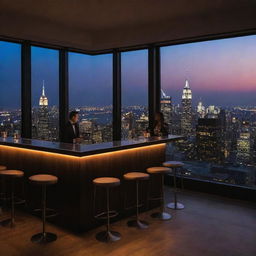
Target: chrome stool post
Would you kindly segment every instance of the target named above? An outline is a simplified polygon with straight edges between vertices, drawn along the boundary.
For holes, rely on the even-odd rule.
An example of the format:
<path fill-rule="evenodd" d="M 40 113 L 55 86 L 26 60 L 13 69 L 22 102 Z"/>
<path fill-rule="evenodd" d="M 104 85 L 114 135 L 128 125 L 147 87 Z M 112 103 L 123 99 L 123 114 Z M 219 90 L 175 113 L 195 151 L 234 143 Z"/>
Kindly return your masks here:
<path fill-rule="evenodd" d="M 57 239 L 57 235 L 53 233 L 47 232 L 46 231 L 46 186 L 49 185 L 55 184 L 58 182 L 58 178 L 56 176 L 50 175 L 41 174 L 37 175 L 34 175 L 30 177 L 29 178 L 30 182 L 35 184 L 37 185 L 41 185 L 42 187 L 42 233 L 40 233 L 36 234 L 31 237 L 31 241 L 34 243 L 38 243 L 43 244 L 55 241 Z"/>
<path fill-rule="evenodd" d="M 139 229 L 144 229 L 148 228 L 148 223 L 145 221 L 139 219 L 139 206 L 140 208 L 139 201 L 139 181 L 143 180 L 147 180 L 149 179 L 149 175 L 145 173 L 139 172 L 131 172 L 123 175 L 124 179 L 129 180 L 134 180 L 136 183 L 136 218 L 137 219 L 128 221 L 127 225 L 130 227 L 136 227 Z"/>
<path fill-rule="evenodd" d="M 119 186 L 121 181 L 117 178 L 109 177 L 103 177 L 101 178 L 97 178 L 93 180 L 94 185 L 102 187 L 106 189 L 106 212 L 103 212 L 99 214 L 95 215 L 95 218 L 100 219 L 106 219 L 106 230 L 102 231 L 97 234 L 96 235 L 96 239 L 101 242 L 113 242 L 117 241 L 121 239 L 121 235 L 119 232 L 113 231 L 110 228 L 110 219 L 118 214 L 114 211 L 110 211 L 110 197 L 109 193 L 111 187 Z M 95 191 L 95 196 L 96 194 L 96 189 Z M 94 197 L 94 201 L 96 200 Z M 106 217 L 103 216 L 107 215 L 106 216 Z"/>
<path fill-rule="evenodd" d="M 160 212 L 156 212 L 151 215 L 152 218 L 156 218 L 162 220 L 167 220 L 171 219 L 172 216 L 169 213 L 165 212 L 164 194 L 164 176 L 165 174 L 170 172 L 171 170 L 170 168 L 164 167 L 151 167 L 147 169 L 147 172 L 151 174 L 152 175 L 161 175 L 161 196 L 157 198 L 152 198 L 149 200 L 160 200 L 161 202 L 160 208 L 161 210 Z"/>
<path fill-rule="evenodd" d="M 177 168 L 182 167 L 184 164 L 182 162 L 172 161 L 168 161 L 163 163 L 163 166 L 168 167 L 173 169 L 174 187 L 174 202 L 168 204 L 167 207 L 171 209 L 178 210 L 184 209 L 184 205 L 183 204 L 178 202 L 177 199 L 177 195 L 178 191 L 177 186 Z"/>
<path fill-rule="evenodd" d="M 4 171 L 0 171 L 0 175 L 11 179 L 11 215 L 10 219 L 5 220 L 1 222 L 2 227 L 3 226 L 7 226 L 12 228 L 15 227 L 15 210 L 14 193 L 14 183 L 16 178 L 21 178 L 24 176 L 24 172 L 19 170 L 2 170 Z"/>

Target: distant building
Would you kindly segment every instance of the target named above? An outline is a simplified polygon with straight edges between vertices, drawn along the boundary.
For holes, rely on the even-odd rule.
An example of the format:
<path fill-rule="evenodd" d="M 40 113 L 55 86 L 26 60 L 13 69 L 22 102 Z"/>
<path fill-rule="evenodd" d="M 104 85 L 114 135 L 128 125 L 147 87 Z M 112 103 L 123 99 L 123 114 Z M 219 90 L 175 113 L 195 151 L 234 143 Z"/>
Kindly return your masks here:
<path fill-rule="evenodd" d="M 220 108 L 217 107 L 213 105 L 210 105 L 206 110 L 206 114 L 207 118 L 218 118 L 218 116 L 220 112 Z"/>
<path fill-rule="evenodd" d="M 79 124 L 80 134 L 84 140 L 85 143 L 91 143 L 92 137 L 93 126 L 93 122 L 89 120 L 85 119 L 83 119 Z"/>
<path fill-rule="evenodd" d="M 161 107 L 161 112 L 163 113 L 165 121 L 165 123 L 167 123 L 169 128 L 169 132 L 171 132 L 172 118 L 172 102 L 171 97 L 166 95 L 166 94 L 162 89 L 161 91 L 161 99 L 160 103 Z"/>
<path fill-rule="evenodd" d="M 142 113 L 142 114 L 138 120 L 136 120 L 136 136 L 143 136 L 143 132 L 146 131 L 149 125 L 149 120 L 147 115 L 144 114 L 146 113 Z"/>
<path fill-rule="evenodd" d="M 49 139 L 49 116 L 48 103 L 48 99 L 45 94 L 45 89 L 44 82 L 43 80 L 42 94 L 39 100 L 38 120 L 38 124 L 37 129 L 38 139 L 46 140 Z"/>
<path fill-rule="evenodd" d="M 135 122 L 134 113 L 132 112 L 128 112 L 124 114 L 122 118 L 122 138 L 125 139 L 129 139 L 134 138 L 135 134 Z"/>
<path fill-rule="evenodd" d="M 223 148 L 223 144 L 221 138 L 221 133 L 222 129 L 221 124 L 221 120 L 219 119 L 215 119 L 201 118 L 203 119 L 198 119 L 198 124 L 196 128 L 196 144 L 197 156 L 198 160 L 202 161 L 206 161 L 210 162 L 219 163 L 223 162 L 224 158 Z"/>
<path fill-rule="evenodd" d="M 251 161 L 251 138 L 249 126 L 249 123 L 245 121 L 243 121 L 242 124 L 241 131 L 237 140 L 237 163 L 242 164 L 249 164 Z"/>
<path fill-rule="evenodd" d="M 187 135 L 191 134 L 192 130 L 192 92 L 189 85 L 188 80 L 186 80 L 185 83 L 185 85 L 183 89 L 182 98 L 182 104 L 181 123 L 181 130 L 183 134 Z"/>
<path fill-rule="evenodd" d="M 204 118 L 206 114 L 206 111 L 204 106 L 203 105 L 202 101 L 200 100 L 197 106 L 197 110 L 198 118 Z"/>

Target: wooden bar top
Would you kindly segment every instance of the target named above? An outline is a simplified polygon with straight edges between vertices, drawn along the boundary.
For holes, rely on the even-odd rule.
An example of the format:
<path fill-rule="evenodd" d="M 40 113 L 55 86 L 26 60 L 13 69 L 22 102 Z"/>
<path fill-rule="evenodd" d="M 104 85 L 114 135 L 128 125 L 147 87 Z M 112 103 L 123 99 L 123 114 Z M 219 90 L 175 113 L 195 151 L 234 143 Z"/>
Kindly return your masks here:
<path fill-rule="evenodd" d="M 183 139 L 183 136 L 174 135 L 170 135 L 165 137 L 157 137 L 143 138 L 127 140 L 116 141 L 94 144 L 75 144 L 56 142 L 45 141 L 25 138 L 15 139 L 11 137 L 4 138 L 0 138 L 0 145 L 30 149 L 41 151 L 49 152 L 68 155 L 79 157 L 116 151 L 125 149 L 141 147 L 151 145 L 171 142 L 176 140 Z"/>

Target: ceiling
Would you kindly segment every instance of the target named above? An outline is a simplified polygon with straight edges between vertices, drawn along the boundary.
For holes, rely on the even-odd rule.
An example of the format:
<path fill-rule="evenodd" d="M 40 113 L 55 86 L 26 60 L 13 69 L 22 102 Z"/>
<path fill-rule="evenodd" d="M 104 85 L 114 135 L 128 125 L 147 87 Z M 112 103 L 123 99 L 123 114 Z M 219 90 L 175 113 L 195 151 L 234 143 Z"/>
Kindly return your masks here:
<path fill-rule="evenodd" d="M 250 0 L 135 0 L 48 0 L 40 1 L 32 0 L 0 0 L 0 35 L 3 36 L 23 39 L 47 43 L 88 50 L 100 50 L 144 44 L 212 34 L 216 34 L 237 31 L 255 29 L 256 25 L 255 12 L 256 14 L 256 0 Z"/>

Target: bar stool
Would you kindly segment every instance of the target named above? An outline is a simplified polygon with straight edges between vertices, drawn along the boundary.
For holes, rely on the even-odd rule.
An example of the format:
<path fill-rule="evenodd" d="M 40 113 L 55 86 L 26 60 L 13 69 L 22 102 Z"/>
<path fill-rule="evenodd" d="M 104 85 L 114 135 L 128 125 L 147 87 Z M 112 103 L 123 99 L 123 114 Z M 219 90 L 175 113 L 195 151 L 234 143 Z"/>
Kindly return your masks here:
<path fill-rule="evenodd" d="M 167 207 L 171 209 L 178 210 L 184 209 L 184 205 L 181 203 L 177 202 L 177 185 L 176 181 L 177 169 L 185 165 L 181 162 L 175 161 L 168 161 L 163 163 L 163 166 L 168 167 L 173 169 L 174 185 L 174 202 L 168 204 Z"/>
<path fill-rule="evenodd" d="M 127 222 L 128 226 L 132 227 L 136 227 L 140 229 L 143 229 L 148 228 L 148 223 L 144 221 L 139 219 L 139 181 L 143 180 L 147 180 L 149 179 L 149 175 L 147 173 L 139 172 L 130 172 L 123 175 L 124 179 L 130 181 L 136 181 L 136 220 L 131 220 Z"/>
<path fill-rule="evenodd" d="M 102 178 L 97 178 L 93 180 L 93 184 L 95 185 L 94 202 L 95 202 L 96 198 L 96 188 L 97 186 L 102 187 L 106 189 L 106 202 L 107 200 L 106 207 L 106 212 L 102 212 L 94 217 L 100 219 L 105 219 L 107 220 L 106 229 L 105 231 L 102 231 L 97 234 L 96 233 L 96 238 L 98 241 L 105 242 L 113 242 L 117 241 L 121 239 L 121 235 L 119 232 L 113 231 L 110 230 L 110 218 L 116 217 L 117 213 L 116 211 L 110 211 L 109 194 L 110 188 L 115 187 L 120 185 L 120 179 L 112 177 L 100 177 Z"/>
<path fill-rule="evenodd" d="M 56 184 L 58 182 L 58 178 L 56 176 L 45 174 L 37 174 L 39 175 L 34 175 L 29 177 L 29 181 L 33 184 L 42 186 L 42 218 L 43 228 L 43 232 L 41 233 L 36 234 L 31 237 L 31 241 L 35 243 L 47 243 L 55 241 L 57 239 L 57 235 L 53 233 L 47 232 L 45 231 L 46 217 L 46 187 L 50 185 Z"/>
<path fill-rule="evenodd" d="M 1 222 L 2 226 L 10 226 L 11 228 L 15 226 L 15 210 L 14 193 L 14 189 L 15 179 L 20 178 L 21 178 L 24 176 L 24 172 L 19 170 L 2 170 L 1 172 L 0 170 L 0 175 L 3 177 L 9 178 L 11 181 L 11 218 L 3 221 Z"/>
<path fill-rule="evenodd" d="M 151 217 L 156 218 L 162 220 L 167 220 L 171 219 L 171 215 L 168 213 L 163 210 L 165 210 L 164 197 L 164 175 L 167 173 L 171 172 L 171 169 L 166 167 L 149 167 L 151 168 L 147 168 L 147 172 L 152 175 L 161 175 L 161 196 L 157 198 L 151 198 L 151 200 L 160 200 L 161 202 L 161 211 L 152 214 Z"/>

